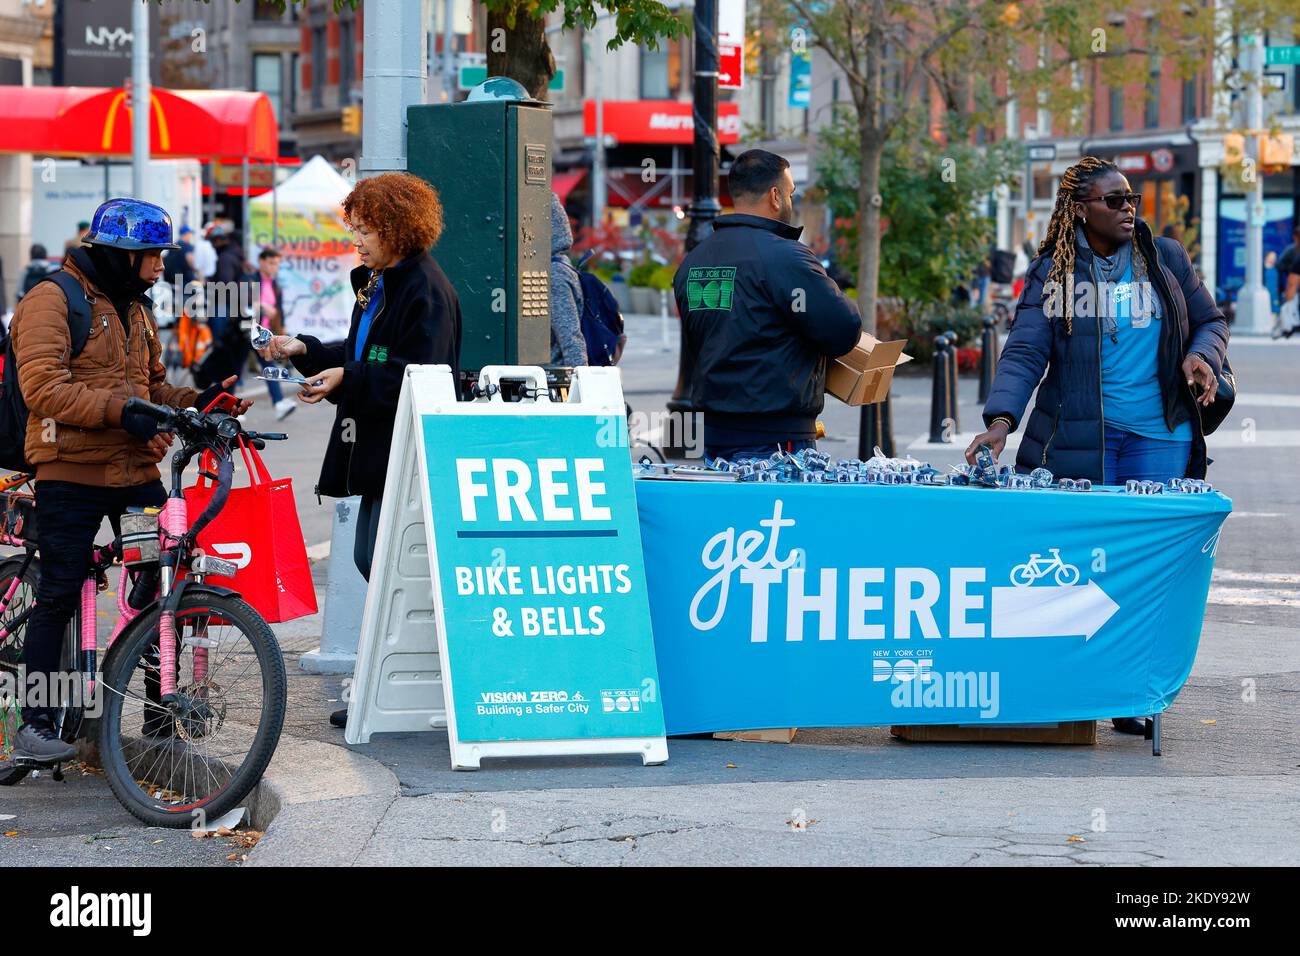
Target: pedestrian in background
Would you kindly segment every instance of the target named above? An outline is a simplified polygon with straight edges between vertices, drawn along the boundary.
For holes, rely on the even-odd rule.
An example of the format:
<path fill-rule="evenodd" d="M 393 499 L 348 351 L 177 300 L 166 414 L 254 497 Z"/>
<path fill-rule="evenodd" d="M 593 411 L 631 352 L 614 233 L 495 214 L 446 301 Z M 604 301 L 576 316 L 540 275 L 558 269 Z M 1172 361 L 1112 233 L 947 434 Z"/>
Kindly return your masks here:
<path fill-rule="evenodd" d="M 254 320 L 257 325 L 271 331 L 273 335 L 283 335 L 283 292 L 277 280 L 281 259 L 279 250 L 271 246 L 265 246 L 259 253 L 257 270 L 246 274 L 242 280 L 247 286 L 257 289 L 257 300 L 254 306 Z M 267 381 L 268 392 L 274 407 L 277 420 L 283 420 L 297 408 L 294 399 L 284 397 L 278 381 Z M 265 369 L 278 366 L 259 355 L 255 355 L 260 368 Z"/>
<path fill-rule="evenodd" d="M 551 364 L 568 367 L 587 366 L 587 346 L 582 332 L 581 321 L 584 304 L 581 279 L 567 256 L 574 242 L 568 216 L 557 194 L 551 193 L 551 250 L 550 283 Z"/>
<path fill-rule="evenodd" d="M 59 266 L 48 258 L 47 249 L 39 243 L 31 245 L 30 252 L 30 261 L 26 269 L 15 300 L 19 301 L 40 282 L 49 275 L 58 270 Z"/>
<path fill-rule="evenodd" d="M 318 494 L 334 497 L 360 495 L 353 558 L 363 578 L 370 579 L 398 400 L 407 364 L 444 364 L 458 380 L 461 337 L 461 312 L 456 291 L 428 250 L 441 238 L 444 214 L 436 191 L 421 179 L 408 173 L 385 173 L 361 181 L 342 202 L 362 264 L 351 272 L 351 282 L 357 297 L 346 342 L 327 345 L 312 336 L 275 336 L 260 354 L 266 360 L 289 359 L 312 383 L 303 389 L 303 400 L 311 405 L 326 400 L 338 406 L 317 485 Z M 333 726 L 346 726 L 345 708 L 330 715 Z"/>
<path fill-rule="evenodd" d="M 90 229 L 90 222 L 84 221 L 80 221 L 77 225 L 77 235 L 73 238 L 66 241 L 64 249 L 64 258 L 66 259 L 68 254 L 72 249 L 80 247 L 84 238 Z"/>

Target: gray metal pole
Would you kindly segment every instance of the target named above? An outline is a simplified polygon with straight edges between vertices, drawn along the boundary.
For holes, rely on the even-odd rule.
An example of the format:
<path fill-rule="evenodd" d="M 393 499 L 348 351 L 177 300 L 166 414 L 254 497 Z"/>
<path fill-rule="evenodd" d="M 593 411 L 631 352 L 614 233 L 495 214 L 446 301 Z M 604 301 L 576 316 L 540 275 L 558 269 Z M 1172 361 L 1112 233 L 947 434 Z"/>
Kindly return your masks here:
<path fill-rule="evenodd" d="M 278 189 L 279 171 L 280 167 L 278 163 L 274 163 L 271 168 L 272 174 L 272 233 L 271 246 L 278 248 L 279 243 L 278 236 Z"/>
<path fill-rule="evenodd" d="M 454 0 L 444 0 L 443 59 L 443 82 L 446 99 L 448 103 L 455 101 L 456 79 L 456 60 L 453 48 L 454 40 L 453 20 L 454 12 Z"/>
<path fill-rule="evenodd" d="M 149 158 L 150 142 L 150 103 L 151 97 L 149 69 L 149 4 L 137 0 L 132 7 L 132 92 L 133 106 L 132 145 L 132 192 L 134 197 L 140 198 L 144 196 L 146 169 Z"/>
<path fill-rule="evenodd" d="M 430 21 L 430 0 L 395 3 L 390 0 L 364 0 L 362 153 L 359 172 L 362 178 L 384 172 L 406 169 L 406 115 L 408 107 L 425 103 L 427 99 L 427 32 Z"/>
<path fill-rule="evenodd" d="M 599 42 L 593 42 L 594 37 L 589 36 L 587 53 L 594 66 L 595 98 L 595 141 L 593 153 L 592 178 L 592 210 L 593 228 L 603 224 L 607 203 L 607 181 L 603 116 L 603 61 L 606 51 L 600 48 Z"/>
<path fill-rule="evenodd" d="M 1264 193 L 1264 178 L 1260 168 L 1262 157 L 1262 138 L 1258 134 L 1263 128 L 1263 89 L 1265 62 L 1264 36 L 1262 30 L 1254 35 L 1250 48 L 1250 68 L 1253 78 L 1247 93 L 1247 123 L 1248 129 L 1246 154 L 1254 161 L 1255 182 L 1246 197 L 1246 280 L 1238 295 L 1236 328 L 1257 333 L 1268 333 L 1273 326 L 1271 297 L 1263 285 L 1263 228 L 1265 216 Z"/>

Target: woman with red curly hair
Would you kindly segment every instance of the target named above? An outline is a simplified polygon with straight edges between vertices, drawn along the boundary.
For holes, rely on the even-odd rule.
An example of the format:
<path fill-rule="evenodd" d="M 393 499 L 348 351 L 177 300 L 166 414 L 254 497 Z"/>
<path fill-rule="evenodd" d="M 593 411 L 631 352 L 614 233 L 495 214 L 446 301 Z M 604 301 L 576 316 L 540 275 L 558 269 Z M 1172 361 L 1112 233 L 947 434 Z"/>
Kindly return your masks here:
<path fill-rule="evenodd" d="M 311 383 L 302 390 L 302 400 L 312 405 L 326 399 L 338 407 L 317 488 L 318 494 L 339 497 L 361 495 L 354 559 L 363 576 L 369 579 L 397 403 L 406 364 L 447 364 L 457 373 L 461 336 L 461 313 L 456 292 L 428 250 L 438 241 L 443 229 L 443 210 L 435 189 L 410 173 L 386 173 L 361 181 L 344 200 L 343 209 L 362 263 L 350 276 L 357 298 L 347 339 L 344 343 L 324 344 L 311 336 L 275 336 L 261 354 L 270 359 L 288 358 Z"/>

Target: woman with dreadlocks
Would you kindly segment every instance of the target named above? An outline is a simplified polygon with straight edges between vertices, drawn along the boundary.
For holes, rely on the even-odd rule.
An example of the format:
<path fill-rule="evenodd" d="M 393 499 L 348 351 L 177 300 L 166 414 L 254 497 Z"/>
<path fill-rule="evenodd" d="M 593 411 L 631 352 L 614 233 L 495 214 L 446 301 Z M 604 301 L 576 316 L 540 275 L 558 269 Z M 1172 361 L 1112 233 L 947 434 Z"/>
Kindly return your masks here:
<path fill-rule="evenodd" d="M 1063 175 L 1047 233 L 1030 268 L 984 412 L 986 431 L 976 437 L 965 454 L 973 463 L 978 446 L 987 443 L 999 456 L 1009 433 L 1019 427 L 1032 392 L 1038 391 L 1015 461 L 1020 472 L 1046 466 L 1054 475 L 1122 486 L 1129 479 L 1167 481 L 1172 477 L 1204 478 L 1208 464 L 1200 411 L 1214 401 L 1229 338 L 1227 321 L 1198 277 L 1181 242 L 1156 237 L 1137 215 L 1141 198 L 1113 163 L 1086 156 Z M 1120 717 L 1116 729 L 1141 734 L 1143 722 Z"/>

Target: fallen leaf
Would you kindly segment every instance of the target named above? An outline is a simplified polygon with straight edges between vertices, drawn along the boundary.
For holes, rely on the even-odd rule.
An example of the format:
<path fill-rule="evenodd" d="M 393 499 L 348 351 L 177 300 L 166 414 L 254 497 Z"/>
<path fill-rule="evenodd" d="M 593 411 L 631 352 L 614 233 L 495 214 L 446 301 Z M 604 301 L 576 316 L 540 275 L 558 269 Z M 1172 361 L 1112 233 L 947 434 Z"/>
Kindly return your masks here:
<path fill-rule="evenodd" d="M 727 769 L 735 769 L 738 767 L 734 764 L 729 763 L 725 765 L 726 770 Z"/>
<path fill-rule="evenodd" d="M 238 859 L 238 854 L 232 852 L 226 856 L 226 861 L 234 861 Z"/>
<path fill-rule="evenodd" d="M 151 840 L 151 845 L 156 845 L 164 843 L 164 839 L 160 839 L 152 841 Z"/>
<path fill-rule="evenodd" d="M 1203 719 L 1199 722 L 1206 725 L 1213 725 L 1217 723 L 1217 719 Z"/>
<path fill-rule="evenodd" d="M 234 835 L 234 831 L 227 827 L 222 826 L 215 831 L 218 836 L 228 837 Z"/>
<path fill-rule="evenodd" d="M 19 835 L 18 831 L 6 831 L 3 836 L 10 837 L 15 837 Z"/>
<path fill-rule="evenodd" d="M 1087 841 L 1084 838 L 1072 835 L 1067 838 L 1067 843 L 1083 843 Z"/>

